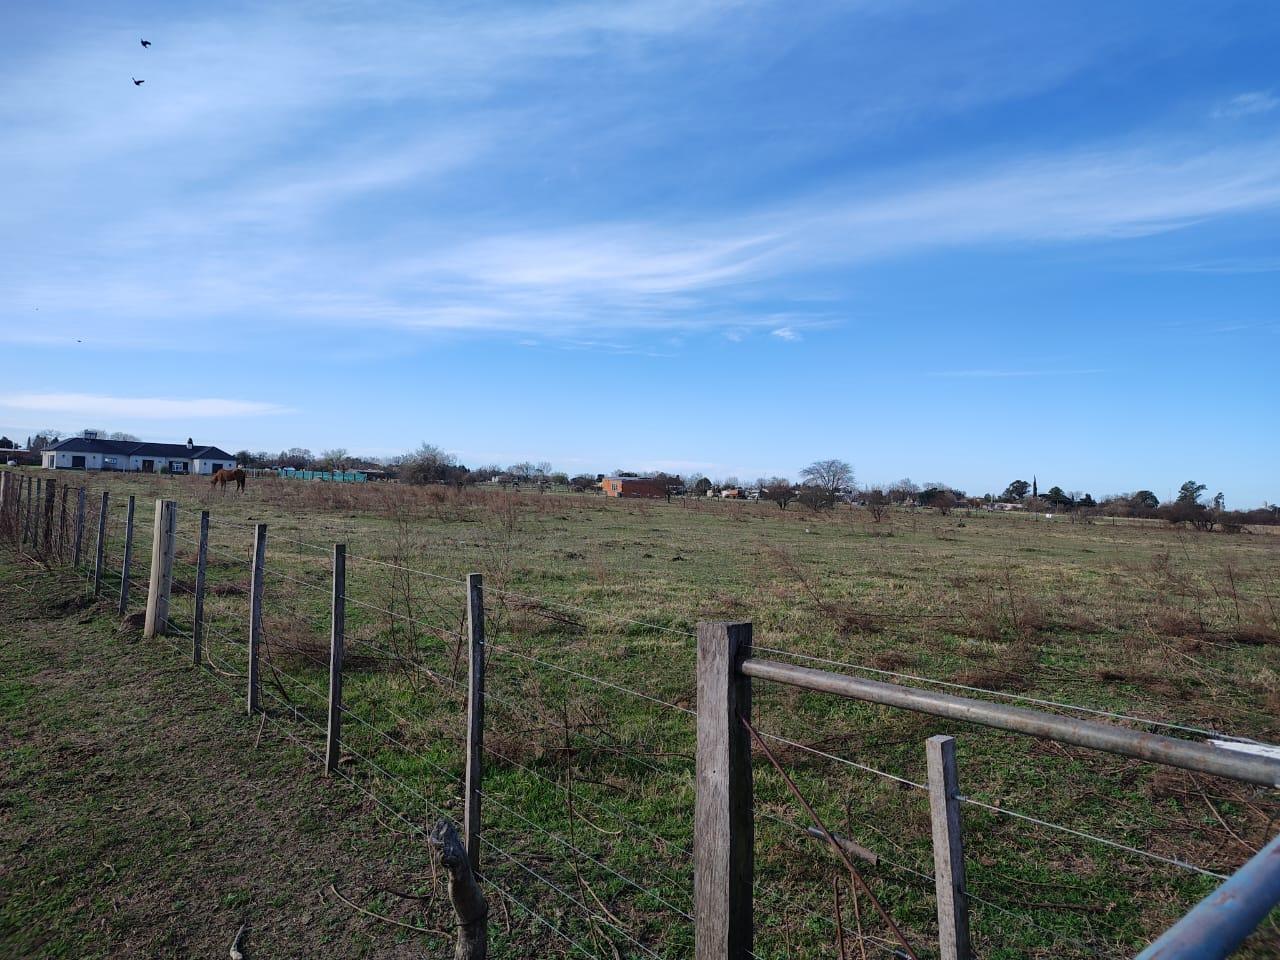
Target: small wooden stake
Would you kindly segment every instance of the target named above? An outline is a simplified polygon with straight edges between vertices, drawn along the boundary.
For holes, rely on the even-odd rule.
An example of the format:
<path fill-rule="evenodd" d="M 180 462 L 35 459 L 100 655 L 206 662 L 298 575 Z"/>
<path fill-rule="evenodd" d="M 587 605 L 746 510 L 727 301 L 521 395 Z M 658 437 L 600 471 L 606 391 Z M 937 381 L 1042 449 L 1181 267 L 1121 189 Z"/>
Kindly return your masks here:
<path fill-rule="evenodd" d="M 43 478 L 35 478 L 35 486 L 34 495 L 30 505 L 31 541 L 32 546 L 38 553 L 40 538 L 40 514 L 42 498 Z"/>
<path fill-rule="evenodd" d="M 250 612 L 249 625 L 247 711 L 252 715 L 260 710 L 259 656 L 262 624 L 262 606 L 265 566 L 265 553 L 267 541 L 267 524 L 257 524 L 255 528 L 254 543 L 254 553 L 251 577 Z"/>
<path fill-rule="evenodd" d="M 150 638 L 158 634 L 167 634 L 175 543 L 177 510 L 175 501 L 158 499 L 156 503 L 150 576 L 144 636 Z"/>
<path fill-rule="evenodd" d="M 699 623 L 697 642 L 697 731 L 694 842 L 695 960 L 746 960 L 753 955 L 754 816 L 750 740 L 741 720 L 751 717 L 751 680 L 738 669 L 741 661 L 750 655 L 752 627 L 750 623 Z"/>
<path fill-rule="evenodd" d="M 485 695 L 485 612 L 483 594 L 483 576 L 477 572 L 467 576 L 467 618 L 469 649 L 468 669 L 467 746 L 464 798 L 464 840 L 472 871 L 480 872 L 481 799 L 483 772 L 483 738 Z"/>
<path fill-rule="evenodd" d="M 331 640 L 328 700 L 328 718 L 325 767 L 327 776 L 337 770 L 340 761 L 342 714 L 342 676 L 345 635 L 345 568 L 346 548 L 344 544 L 333 544 L 333 558 L 331 615 Z"/>
<path fill-rule="evenodd" d="M 207 568 L 207 550 L 209 526 L 209 511 L 203 510 L 200 516 L 199 536 L 194 601 L 193 644 L 193 666 L 201 667 L 203 655 L 204 608 Z"/>
<path fill-rule="evenodd" d="M 964 865 L 962 826 L 958 793 L 958 779 L 954 737 L 938 735 L 927 739 L 928 780 L 933 843 L 940 954 L 941 960 L 969 960 L 971 952 Z"/>
<path fill-rule="evenodd" d="M 105 542 L 109 500 L 109 492 L 105 490 L 101 493 L 100 509 L 98 519 L 95 552 L 94 577 L 94 586 L 93 591 L 95 598 L 100 594 L 105 552 Z"/>
<path fill-rule="evenodd" d="M 131 569 L 135 516 L 135 495 L 129 495 L 127 503 L 125 534 L 121 572 L 121 583 L 118 604 L 118 613 L 122 616 L 127 613 L 128 601 L 130 587 Z"/>

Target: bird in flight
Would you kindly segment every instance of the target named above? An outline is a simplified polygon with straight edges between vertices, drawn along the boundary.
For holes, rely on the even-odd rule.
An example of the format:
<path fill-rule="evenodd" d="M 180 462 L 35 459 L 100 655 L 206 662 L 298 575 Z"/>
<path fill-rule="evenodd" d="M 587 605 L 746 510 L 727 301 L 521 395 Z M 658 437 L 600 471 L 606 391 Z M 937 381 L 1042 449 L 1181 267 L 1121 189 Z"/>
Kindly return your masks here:
<path fill-rule="evenodd" d="M 146 48 L 150 47 L 152 45 L 150 41 L 141 38 L 140 42 L 143 47 Z"/>
<path fill-rule="evenodd" d="M 146 82 L 144 80 L 140 80 L 131 77 L 132 81 L 135 86 L 139 86 Z"/>

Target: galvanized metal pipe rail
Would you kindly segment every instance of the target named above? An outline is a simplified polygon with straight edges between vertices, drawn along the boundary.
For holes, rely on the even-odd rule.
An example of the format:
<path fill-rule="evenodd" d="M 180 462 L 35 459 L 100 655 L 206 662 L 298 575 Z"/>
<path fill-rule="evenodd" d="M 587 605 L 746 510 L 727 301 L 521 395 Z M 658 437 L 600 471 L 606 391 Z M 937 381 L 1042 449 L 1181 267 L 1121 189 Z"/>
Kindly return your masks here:
<path fill-rule="evenodd" d="M 1280 836 L 1277 837 L 1138 956 L 1136 960 L 1220 960 L 1231 955 L 1248 937 L 1280 900 Z"/>
<path fill-rule="evenodd" d="M 1280 760 L 1221 748 L 1205 743 L 1159 735 L 1108 724 L 867 679 L 758 658 L 746 658 L 739 665 L 744 675 L 803 688 L 991 727 L 1269 787 L 1280 787 Z"/>

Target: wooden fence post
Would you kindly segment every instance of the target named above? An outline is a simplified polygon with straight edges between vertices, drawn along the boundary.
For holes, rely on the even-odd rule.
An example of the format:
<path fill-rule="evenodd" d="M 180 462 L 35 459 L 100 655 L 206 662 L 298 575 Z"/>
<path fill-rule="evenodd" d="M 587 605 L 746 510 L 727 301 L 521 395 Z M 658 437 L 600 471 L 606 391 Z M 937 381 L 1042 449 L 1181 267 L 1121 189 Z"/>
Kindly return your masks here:
<path fill-rule="evenodd" d="M 104 490 L 101 495 L 100 509 L 98 519 L 95 552 L 94 579 L 94 596 L 96 597 L 100 594 L 101 582 L 105 556 L 105 542 L 109 502 L 109 492 Z"/>
<path fill-rule="evenodd" d="M 248 658 L 248 672 L 247 710 L 251 715 L 260 711 L 260 702 L 259 657 L 262 622 L 262 606 L 265 566 L 265 554 L 267 539 L 267 525 L 259 523 L 255 526 L 253 563 L 251 577 Z"/>
<path fill-rule="evenodd" d="M 47 557 L 52 553 L 54 508 L 56 496 L 56 482 L 52 477 L 45 481 L 45 496 L 43 508 L 44 515 L 42 552 Z"/>
<path fill-rule="evenodd" d="M 740 672 L 739 663 L 749 655 L 752 639 L 751 623 L 703 622 L 697 626 L 697 724 L 694 871 L 695 960 L 747 960 L 753 952 L 753 906 L 754 842 L 753 787 L 749 736 L 741 721 L 751 716 L 751 680 Z"/>
<path fill-rule="evenodd" d="M 80 568 L 82 558 L 83 534 L 86 509 L 86 489 L 82 485 L 78 491 L 73 542 L 73 567 Z"/>
<path fill-rule="evenodd" d="M 467 715 L 468 729 L 464 796 L 464 841 L 472 870 L 478 872 L 480 867 L 481 808 L 483 769 L 483 737 L 485 694 L 485 614 L 483 594 L 483 576 L 478 573 L 470 573 L 467 578 L 467 621 L 469 646 Z"/>
<path fill-rule="evenodd" d="M 38 554 L 40 538 L 40 516 L 43 488 L 43 478 L 37 478 L 33 481 L 35 485 L 34 494 L 30 505 L 31 521 L 31 546 Z"/>
<path fill-rule="evenodd" d="M 325 765 L 326 775 L 330 775 L 337 770 L 340 760 L 342 713 L 342 676 L 345 635 L 345 593 L 346 585 L 345 570 L 346 544 L 333 544 L 333 555 L 331 615 L 331 642 L 329 672 L 328 707 Z"/>
<path fill-rule="evenodd" d="M 208 539 L 210 517 L 209 511 L 203 510 L 200 515 L 196 576 L 194 592 L 193 645 L 193 666 L 201 667 L 203 656 L 204 604 L 206 587 Z"/>
<path fill-rule="evenodd" d="M 970 960 L 971 954 L 964 862 L 961 813 L 958 798 L 958 779 L 954 737 L 939 735 L 927 739 L 927 764 L 935 875 L 940 954 L 941 960 Z"/>
<path fill-rule="evenodd" d="M 144 634 L 148 638 L 167 633 L 176 531 L 176 501 L 157 499 L 156 504 L 150 577 Z"/>
<path fill-rule="evenodd" d="M 22 543 L 25 544 L 29 541 L 31 528 L 31 502 L 33 482 L 32 478 L 24 478 L 25 493 L 24 502 L 24 510 L 22 524 Z"/>
<path fill-rule="evenodd" d="M 9 536 L 9 510 L 12 473 L 8 471 L 0 471 L 0 536 Z"/>
<path fill-rule="evenodd" d="M 125 534 L 121 572 L 121 582 L 118 606 L 118 613 L 123 617 L 127 612 L 130 584 L 135 515 L 135 495 L 129 495 L 127 503 Z"/>
<path fill-rule="evenodd" d="M 67 503 L 68 485 L 64 483 L 61 490 L 60 499 L 59 537 L 58 554 L 59 563 L 65 563 L 66 557 L 66 546 L 68 519 L 67 510 Z"/>

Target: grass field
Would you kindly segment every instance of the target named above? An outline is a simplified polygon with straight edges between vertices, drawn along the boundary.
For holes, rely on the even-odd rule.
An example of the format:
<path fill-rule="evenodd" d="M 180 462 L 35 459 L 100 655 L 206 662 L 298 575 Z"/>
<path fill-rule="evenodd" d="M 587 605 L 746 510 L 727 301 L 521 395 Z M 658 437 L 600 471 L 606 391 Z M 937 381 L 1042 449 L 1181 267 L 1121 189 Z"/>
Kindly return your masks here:
<path fill-rule="evenodd" d="M 897 511 L 877 524 L 858 509 L 819 515 L 752 503 L 607 501 L 597 497 L 258 480 L 243 497 L 213 493 L 198 479 L 90 477 L 113 492 L 106 557 L 118 568 L 123 496 L 139 497 L 135 620 L 143 598 L 154 496 L 179 500 L 179 554 L 172 616 L 177 634 L 189 627 L 198 509 L 212 510 L 208 650 L 213 678 L 242 683 L 252 523 L 269 523 L 264 623 L 264 695 L 304 745 L 320 744 L 328 628 L 329 544 L 348 543 L 348 762 L 343 768 L 385 806 L 365 801 L 394 830 L 427 823 L 440 811 L 460 816 L 464 583 L 467 571 L 485 573 L 489 640 L 484 872 L 498 922 L 494 955 L 689 956 L 693 787 L 694 628 L 700 619 L 752 620 L 756 647 L 843 662 L 845 672 L 887 671 L 1027 696 L 1275 742 L 1280 730 L 1280 538 L 1267 529 L 1235 536 L 1193 533 L 1154 523 Z M 1227 874 L 1276 832 L 1277 792 L 757 682 L 755 716 L 790 773 L 830 826 L 882 855 L 864 874 L 922 956 L 935 955 L 927 798 L 920 790 L 842 761 L 921 783 L 926 737 L 945 732 L 958 737 L 962 793 L 998 807 Z M 1128 956 L 1215 886 L 1211 877 L 972 805 L 965 807 L 965 834 L 976 946 L 985 957 Z M 800 830 L 806 819 L 762 756 L 756 758 L 758 957 L 835 956 L 833 890 L 840 865 Z M 857 920 L 846 888 L 843 926 L 852 940 L 860 923 L 870 956 L 890 934 L 863 897 Z M 1244 955 L 1276 956 L 1280 926 L 1273 914 Z"/>

